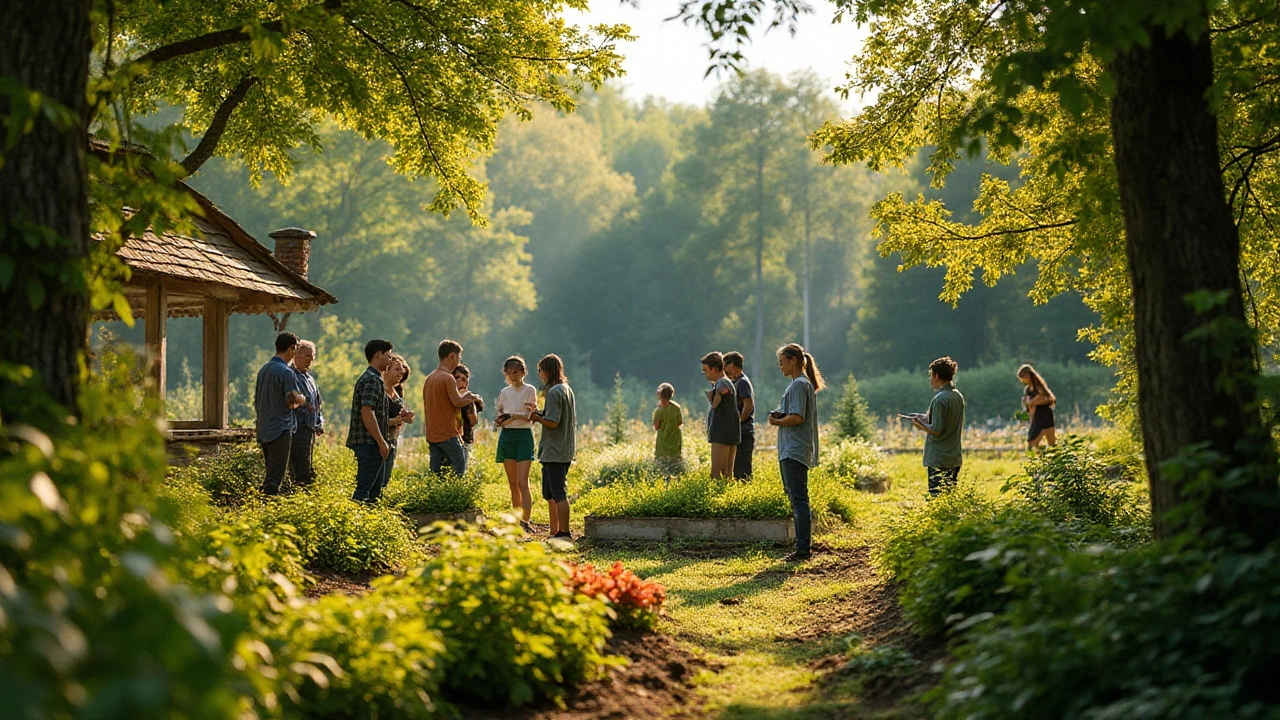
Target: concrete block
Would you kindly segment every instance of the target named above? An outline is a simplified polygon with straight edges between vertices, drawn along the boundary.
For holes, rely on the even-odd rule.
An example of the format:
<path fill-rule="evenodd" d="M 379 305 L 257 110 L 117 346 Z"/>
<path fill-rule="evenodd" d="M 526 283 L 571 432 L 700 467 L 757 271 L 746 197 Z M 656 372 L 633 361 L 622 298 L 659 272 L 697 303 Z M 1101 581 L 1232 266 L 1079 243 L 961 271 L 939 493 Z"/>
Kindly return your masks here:
<path fill-rule="evenodd" d="M 723 542 L 785 542 L 795 540 L 794 524 L 791 519 L 754 520 L 738 518 L 714 518 L 610 517 L 586 516 L 585 521 L 585 535 L 590 538 L 602 540 L 645 540 L 690 539 Z"/>

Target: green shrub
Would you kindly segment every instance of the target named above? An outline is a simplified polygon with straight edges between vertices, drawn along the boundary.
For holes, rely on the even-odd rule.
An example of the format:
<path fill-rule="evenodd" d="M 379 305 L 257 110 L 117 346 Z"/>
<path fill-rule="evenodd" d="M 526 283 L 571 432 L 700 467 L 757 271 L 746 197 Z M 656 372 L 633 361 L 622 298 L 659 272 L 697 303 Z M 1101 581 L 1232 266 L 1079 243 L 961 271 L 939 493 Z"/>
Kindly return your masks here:
<path fill-rule="evenodd" d="M 72 423 L 52 406 L 31 369 L 0 364 L 0 389 L 6 407 L 23 407 L 39 428 L 0 423 L 0 694 L 5 718 L 38 720 L 79 717 L 118 718 L 233 717 L 242 710 L 241 699 L 256 694 L 241 678 L 256 673 L 261 659 L 236 655 L 237 639 L 247 620 L 224 600 L 196 594 L 171 580 L 182 571 L 163 513 L 153 516 L 154 494 L 165 474 L 164 445 L 155 423 L 156 405 L 142 400 L 138 382 L 127 373 L 129 365 L 104 352 L 101 376 L 93 376 L 81 387 L 79 419 Z M 236 661 L 247 663 L 242 674 L 232 666 Z"/>
<path fill-rule="evenodd" d="M 656 517 L 765 519 L 788 518 L 792 516 L 791 506 L 782 486 L 778 468 L 772 465 L 758 467 L 750 480 L 713 479 L 706 475 L 689 473 L 668 478 L 651 471 L 652 475 L 591 490 L 578 499 L 576 506 L 581 514 L 611 517 Z M 839 485 L 820 472 L 811 472 L 809 486 L 811 507 L 815 522 L 824 523 L 836 518 L 847 521 L 852 518 L 853 509 L 841 495 Z"/>
<path fill-rule="evenodd" d="M 1020 397 L 1025 387 L 1016 378 L 1018 360 L 971 368 L 961 367 L 956 377 L 956 385 L 966 398 L 966 421 L 970 424 L 979 424 L 989 418 L 1001 417 L 1009 419 L 1020 409 Z M 1085 418 L 1093 418 L 1099 405 L 1108 401 L 1114 377 L 1110 369 L 1103 366 L 1050 363 L 1036 365 L 1058 398 L 1057 412 L 1060 417 L 1078 414 Z M 872 416 L 881 419 L 906 411 L 925 411 L 933 394 L 922 367 L 916 370 L 903 370 L 859 381 L 859 390 L 867 402 Z"/>
<path fill-rule="evenodd" d="M 957 658 L 932 696 L 938 718 L 979 720 L 1048 718 L 1081 719 L 1183 720 L 1221 718 L 1275 718 L 1278 700 L 1274 676 L 1280 657 L 1280 554 L 1274 548 L 1255 554 L 1208 554 L 1169 543 L 1122 551 L 1074 555 L 1050 571 L 1026 578 L 1021 598 L 956 650 Z"/>
<path fill-rule="evenodd" d="M 483 494 L 483 478 L 473 472 L 462 478 L 448 472 L 443 478 L 427 470 L 413 470 L 396 476 L 383 492 L 382 502 L 406 513 L 461 513 L 478 508 Z"/>
<path fill-rule="evenodd" d="M 643 445 L 636 443 L 613 444 L 590 454 L 578 464 L 583 482 L 589 487 L 602 487 L 618 482 L 652 481 L 666 478 L 654 461 L 652 446 Z"/>
<path fill-rule="evenodd" d="M 845 381 L 840 399 L 835 410 L 834 419 L 837 436 L 843 438 L 853 438 L 871 442 L 876 436 L 876 427 L 869 410 L 868 404 L 861 395 L 857 381 L 851 372 Z"/>
<path fill-rule="evenodd" d="M 187 467 L 175 471 L 176 478 L 194 481 L 207 490 L 216 503 L 223 506 L 236 507 L 255 502 L 261 495 L 261 489 L 265 475 L 265 465 L 261 449 L 256 443 L 236 443 L 221 446 L 217 451 L 199 458 Z"/>
<path fill-rule="evenodd" d="M 1140 503 L 1132 490 L 1133 484 L 1122 474 L 1111 471 L 1115 466 L 1109 463 L 1080 437 L 1068 436 L 1057 444 L 1032 457 L 1027 463 L 1027 476 L 1010 480 L 1009 484 L 1029 509 L 1057 523 L 1080 523 L 1124 530 L 1135 541 L 1146 540 L 1151 518 L 1144 503 Z"/>
<path fill-rule="evenodd" d="M 892 524 L 882 557 L 887 568 L 903 583 L 899 596 L 904 613 L 921 635 L 937 635 L 952 627 L 960 629 L 1000 611 L 1015 597 L 1015 579 L 1059 562 L 1070 541 L 1052 522 L 1016 506 L 1002 506 L 985 500 L 963 487 L 934 499 L 923 508 Z"/>
<path fill-rule="evenodd" d="M 284 707 L 288 717 L 379 718 L 431 718 L 450 715 L 452 708 L 437 695 L 444 673 L 445 644 L 441 632 L 431 626 L 424 611 L 422 598 L 401 591 L 388 591 L 382 579 L 373 592 L 362 596 L 330 595 L 310 603 L 296 604 L 268 634 L 267 638 L 279 660 Z"/>
<path fill-rule="evenodd" d="M 612 662 L 601 653 L 609 633 L 607 607 L 603 601 L 572 592 L 567 585 L 570 571 L 549 555 L 540 543 L 520 543 L 519 534 L 504 526 L 490 534 L 436 524 L 440 554 L 422 569 L 394 582 L 379 592 L 403 592 L 426 603 L 427 616 L 444 637 L 447 656 L 445 687 L 451 696 L 519 705 L 543 699 L 560 701 L 569 687 L 594 677 L 602 665 Z"/>
<path fill-rule="evenodd" d="M 850 487 L 864 489 L 877 482 L 887 482 L 889 478 L 889 467 L 884 455 L 877 446 L 865 440 L 857 438 L 849 438 L 824 448 L 821 467 L 828 473 Z"/>
<path fill-rule="evenodd" d="M 414 557 L 414 537 L 409 524 L 402 514 L 394 508 L 355 502 L 343 490 L 322 486 L 313 490 L 280 497 L 261 504 L 250 512 L 251 521 L 266 524 L 271 521 L 287 524 L 296 530 L 297 545 L 305 564 L 310 567 L 331 569 L 346 572 L 388 570 L 403 566 Z"/>

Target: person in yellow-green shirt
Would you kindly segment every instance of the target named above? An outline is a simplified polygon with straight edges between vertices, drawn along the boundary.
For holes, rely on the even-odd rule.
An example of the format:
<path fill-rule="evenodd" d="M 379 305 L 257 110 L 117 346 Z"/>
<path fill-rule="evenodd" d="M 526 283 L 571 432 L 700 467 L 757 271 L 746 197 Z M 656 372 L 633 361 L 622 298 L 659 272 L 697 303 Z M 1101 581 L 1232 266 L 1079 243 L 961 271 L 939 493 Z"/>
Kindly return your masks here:
<path fill-rule="evenodd" d="M 673 401 L 674 389 L 670 383 L 663 383 L 657 388 L 658 404 L 653 413 L 653 425 L 656 432 L 655 447 L 655 460 L 663 472 L 670 474 L 679 472 L 682 462 L 682 408 Z"/>

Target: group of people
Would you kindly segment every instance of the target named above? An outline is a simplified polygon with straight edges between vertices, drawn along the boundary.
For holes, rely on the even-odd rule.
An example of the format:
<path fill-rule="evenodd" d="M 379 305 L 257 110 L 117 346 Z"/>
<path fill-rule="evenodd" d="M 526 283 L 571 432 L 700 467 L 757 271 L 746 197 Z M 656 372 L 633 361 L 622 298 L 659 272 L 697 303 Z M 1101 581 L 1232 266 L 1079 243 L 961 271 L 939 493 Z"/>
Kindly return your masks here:
<path fill-rule="evenodd" d="M 532 497 L 528 482 L 534 460 L 542 465 L 542 497 L 548 504 L 551 537 L 569 538 L 570 505 L 565 482 L 576 451 L 576 403 L 560 357 L 549 353 L 535 364 L 543 395 L 540 408 L 538 388 L 526 382 L 527 367 L 522 357 L 510 356 L 501 367 L 507 385 L 498 394 L 494 426 L 499 430 L 495 458 L 506 472 L 513 506 L 526 530 L 531 530 Z M 315 344 L 286 331 L 276 337 L 276 353 L 258 372 L 254 396 L 258 438 L 267 464 L 263 493 L 278 495 L 287 470 L 297 487 L 307 487 L 313 480 L 312 454 L 316 436 L 325 433 L 323 400 L 310 368 L 316 357 Z M 412 370 L 388 340 L 369 340 L 364 350 L 368 365 L 354 384 L 347 442 L 357 461 L 354 501 L 376 503 L 392 474 L 401 429 L 415 422 L 417 413 L 406 405 L 404 389 Z M 813 356 L 795 342 L 776 350 L 779 372 L 790 380 L 776 408 L 768 413 L 768 424 L 777 428 L 777 454 L 784 490 L 792 506 L 797 543 L 788 561 L 810 558 L 812 518 L 809 504 L 808 473 L 819 461 L 817 394 L 826 384 Z M 448 338 L 437 345 L 438 366 L 424 379 L 421 408 L 432 473 L 464 475 L 485 400 L 468 389 L 471 372 L 462 362 L 463 348 Z M 740 352 L 710 352 L 701 358 L 702 372 L 710 383 L 704 436 L 711 445 L 711 477 L 746 479 L 752 475 L 755 444 L 755 392 Z M 956 486 L 961 468 L 965 401 L 953 382 L 959 365 L 948 356 L 931 362 L 928 377 L 935 394 L 926 412 L 900 415 L 926 434 L 923 458 L 931 497 Z M 683 449 L 683 408 L 673 400 L 674 386 L 666 382 L 657 387 L 658 403 L 653 413 L 655 460 L 671 473 L 680 471 Z M 1022 365 L 1016 375 L 1027 386 L 1022 401 L 1030 416 L 1029 447 L 1055 443 L 1053 408 L 1057 399 L 1034 367 Z M 535 442 L 533 427 L 541 426 L 541 442 Z"/>
<path fill-rule="evenodd" d="M 826 386 L 815 360 L 802 346 L 792 343 L 778 348 L 776 355 L 780 372 L 790 380 L 779 404 L 768 416 L 768 423 L 778 428 L 777 450 L 783 485 L 792 508 L 796 531 L 796 548 L 787 557 L 787 561 L 801 561 L 810 558 L 812 520 L 809 502 L 808 473 L 819 458 L 818 417 L 815 393 Z M 710 352 L 701 358 L 702 373 L 712 385 L 706 394 L 709 407 L 705 424 L 705 434 L 711 448 L 711 477 L 745 479 L 752 475 L 755 443 L 755 395 L 753 385 L 743 370 L 744 358 L 740 352 Z M 673 400 L 674 387 L 664 382 L 657 388 L 658 404 L 653 413 L 653 426 L 656 433 L 654 451 L 659 466 L 670 473 L 681 468 L 683 444 L 683 411 Z"/>

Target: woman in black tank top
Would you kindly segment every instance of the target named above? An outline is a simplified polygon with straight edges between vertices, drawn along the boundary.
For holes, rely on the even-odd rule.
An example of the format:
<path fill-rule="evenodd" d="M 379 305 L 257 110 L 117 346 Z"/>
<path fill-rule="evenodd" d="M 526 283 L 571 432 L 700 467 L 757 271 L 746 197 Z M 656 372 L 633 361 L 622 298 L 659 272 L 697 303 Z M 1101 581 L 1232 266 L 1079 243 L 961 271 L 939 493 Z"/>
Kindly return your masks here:
<path fill-rule="evenodd" d="M 1027 387 L 1023 399 L 1023 404 L 1030 415 L 1030 426 L 1028 430 L 1027 440 L 1029 449 L 1037 449 L 1043 440 L 1051 446 L 1056 445 L 1056 433 L 1054 415 L 1054 409 L 1056 398 L 1038 372 L 1030 365 L 1023 364 L 1018 370 L 1017 377 Z"/>

